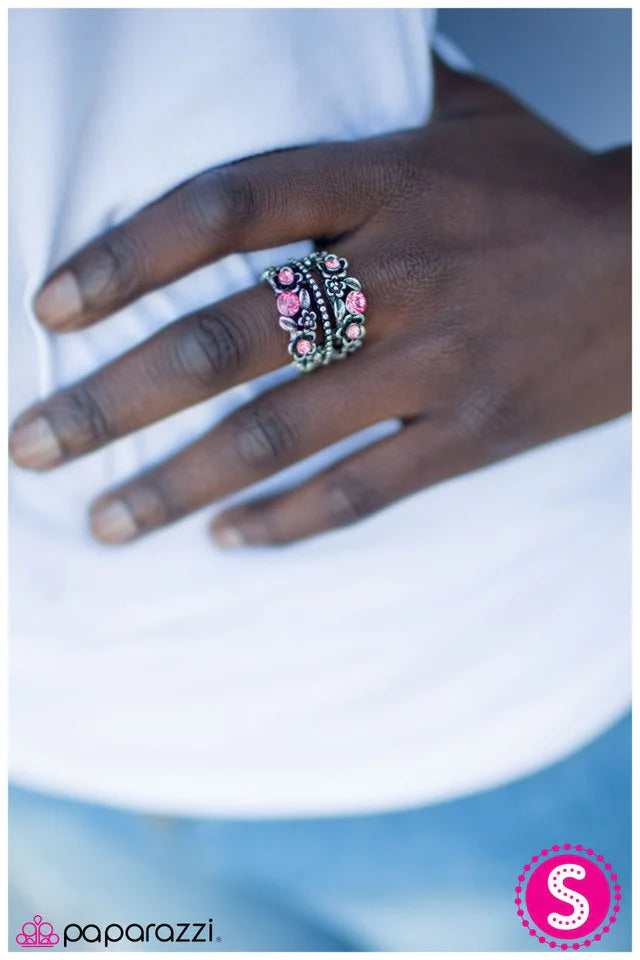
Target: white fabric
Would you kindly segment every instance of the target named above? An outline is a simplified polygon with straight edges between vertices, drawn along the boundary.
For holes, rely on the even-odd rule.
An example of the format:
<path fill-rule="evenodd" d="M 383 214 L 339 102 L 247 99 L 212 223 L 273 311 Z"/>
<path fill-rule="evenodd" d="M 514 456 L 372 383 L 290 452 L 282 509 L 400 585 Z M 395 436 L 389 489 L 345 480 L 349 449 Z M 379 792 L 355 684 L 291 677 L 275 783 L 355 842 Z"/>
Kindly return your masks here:
<path fill-rule="evenodd" d="M 232 815 L 322 813 L 380 809 L 443 798 L 506 780 L 559 757 L 592 737 L 622 712 L 628 703 L 628 420 L 617 421 L 417 495 L 358 526 L 285 549 L 222 553 L 207 539 L 207 511 L 126 549 L 108 549 L 91 542 L 83 510 L 93 496 L 189 440 L 265 385 L 248 384 L 49 475 L 11 470 L 12 774 L 22 784 L 150 809 Z M 11 414 L 56 387 L 76 379 L 188 310 L 250 284 L 277 253 L 234 256 L 158 292 L 92 329 L 56 338 L 40 330 L 30 314 L 30 298 L 47 271 L 87 239 L 202 168 L 257 152 L 327 139 L 359 137 L 420 123 L 429 112 L 431 13 L 417 10 L 152 10 L 20 10 L 11 14 Z M 393 426 L 384 425 L 277 478 L 272 485 L 303 474 Z"/>

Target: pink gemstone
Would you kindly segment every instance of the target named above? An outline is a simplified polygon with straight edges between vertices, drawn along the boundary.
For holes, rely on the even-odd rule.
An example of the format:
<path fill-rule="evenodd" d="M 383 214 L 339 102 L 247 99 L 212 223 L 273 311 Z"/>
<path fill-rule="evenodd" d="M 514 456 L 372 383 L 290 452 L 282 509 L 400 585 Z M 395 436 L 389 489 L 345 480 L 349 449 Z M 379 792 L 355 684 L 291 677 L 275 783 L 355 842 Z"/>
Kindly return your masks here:
<path fill-rule="evenodd" d="M 367 302 L 365 295 L 360 291 L 353 290 L 347 295 L 346 304 L 348 311 L 352 313 L 361 314 L 366 310 Z"/>
<path fill-rule="evenodd" d="M 278 295 L 277 300 L 277 306 L 280 313 L 285 316 L 293 316 L 300 310 L 300 301 L 298 295 L 292 292 L 283 292 Z"/>
<path fill-rule="evenodd" d="M 340 266 L 340 262 L 338 258 L 334 256 L 330 256 L 325 259 L 325 263 L 326 267 L 330 270 L 337 270 Z"/>
<path fill-rule="evenodd" d="M 294 278 L 294 274 L 292 270 L 288 267 L 283 267 L 278 273 L 278 279 L 280 283 L 284 285 L 288 285 L 292 283 Z"/>
<path fill-rule="evenodd" d="M 308 355 L 312 350 L 312 345 L 310 341 L 305 339 L 301 339 L 297 344 L 295 349 L 298 355 L 303 356 Z"/>
<path fill-rule="evenodd" d="M 353 341 L 358 339 L 361 333 L 361 328 L 359 324 L 355 323 L 350 323 L 346 329 L 345 334 L 348 339 Z"/>

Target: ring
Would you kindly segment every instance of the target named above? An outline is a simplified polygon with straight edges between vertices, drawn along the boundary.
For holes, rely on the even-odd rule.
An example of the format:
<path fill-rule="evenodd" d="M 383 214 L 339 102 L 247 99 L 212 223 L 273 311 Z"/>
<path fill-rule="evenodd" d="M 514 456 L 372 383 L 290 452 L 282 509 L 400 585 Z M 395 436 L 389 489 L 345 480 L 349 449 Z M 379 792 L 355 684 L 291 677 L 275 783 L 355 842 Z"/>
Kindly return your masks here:
<path fill-rule="evenodd" d="M 349 265 L 347 260 L 334 254 L 324 251 L 310 255 L 306 261 L 316 266 L 324 281 L 324 288 L 332 307 L 336 323 L 334 332 L 335 352 L 336 359 L 342 358 L 360 348 L 365 334 L 365 321 L 364 312 L 367 306 L 367 299 L 358 280 L 347 275 Z"/>
<path fill-rule="evenodd" d="M 304 372 L 314 369 L 323 362 L 325 350 L 317 341 L 317 316 L 312 307 L 311 295 L 306 280 L 296 261 L 291 261 L 279 267 L 266 269 L 261 275 L 261 279 L 269 283 L 276 294 L 276 304 L 279 314 L 279 325 L 290 334 L 288 349 L 295 367 Z"/>
<path fill-rule="evenodd" d="M 262 272 L 261 279 L 269 283 L 275 293 L 280 325 L 290 335 L 288 348 L 294 367 L 303 372 L 309 372 L 336 359 L 342 359 L 360 347 L 365 333 L 365 318 L 366 298 L 357 279 L 347 276 L 348 260 L 326 252 L 312 254 L 300 260 L 291 260 L 281 266 L 268 268 Z M 314 270 L 322 282 L 323 290 L 314 274 Z M 323 341 L 318 341 L 319 324 Z"/>

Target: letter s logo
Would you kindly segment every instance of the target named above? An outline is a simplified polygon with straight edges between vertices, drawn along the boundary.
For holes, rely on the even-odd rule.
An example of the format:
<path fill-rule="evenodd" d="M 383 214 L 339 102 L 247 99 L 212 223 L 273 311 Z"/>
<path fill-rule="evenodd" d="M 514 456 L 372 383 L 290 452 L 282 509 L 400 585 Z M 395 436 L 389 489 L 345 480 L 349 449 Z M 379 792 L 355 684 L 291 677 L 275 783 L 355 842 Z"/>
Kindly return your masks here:
<path fill-rule="evenodd" d="M 564 886 L 564 882 L 568 877 L 579 880 L 583 880 L 586 874 L 585 868 L 576 863 L 566 862 L 559 865 L 549 874 L 547 883 L 548 889 L 553 897 L 568 904 L 573 907 L 573 913 L 569 916 L 556 913 L 549 913 L 547 919 L 548 924 L 558 930 L 578 929 L 587 921 L 589 914 L 589 901 L 582 895 Z"/>

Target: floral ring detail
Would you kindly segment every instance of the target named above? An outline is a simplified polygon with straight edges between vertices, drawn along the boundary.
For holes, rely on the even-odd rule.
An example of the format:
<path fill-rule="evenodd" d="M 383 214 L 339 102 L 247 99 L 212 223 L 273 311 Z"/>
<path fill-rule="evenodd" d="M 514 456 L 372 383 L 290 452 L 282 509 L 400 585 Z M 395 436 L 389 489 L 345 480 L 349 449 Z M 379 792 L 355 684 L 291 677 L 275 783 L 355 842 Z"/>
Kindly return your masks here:
<path fill-rule="evenodd" d="M 335 254 L 324 251 L 313 254 L 304 261 L 316 267 L 322 277 L 325 292 L 331 306 L 336 324 L 334 332 L 334 349 L 336 358 L 341 358 L 360 348 L 365 334 L 365 319 L 364 315 L 367 305 L 367 300 L 359 280 L 348 275 L 349 264 L 346 259 Z"/>
<path fill-rule="evenodd" d="M 336 359 L 341 359 L 360 348 L 365 332 L 364 311 L 368 303 L 358 280 L 347 275 L 348 261 L 334 254 L 323 252 L 313 254 L 300 260 L 292 260 L 278 267 L 270 267 L 261 273 L 261 279 L 269 283 L 275 293 L 280 327 L 289 333 L 288 349 L 294 367 L 303 372 L 309 372 Z"/>

